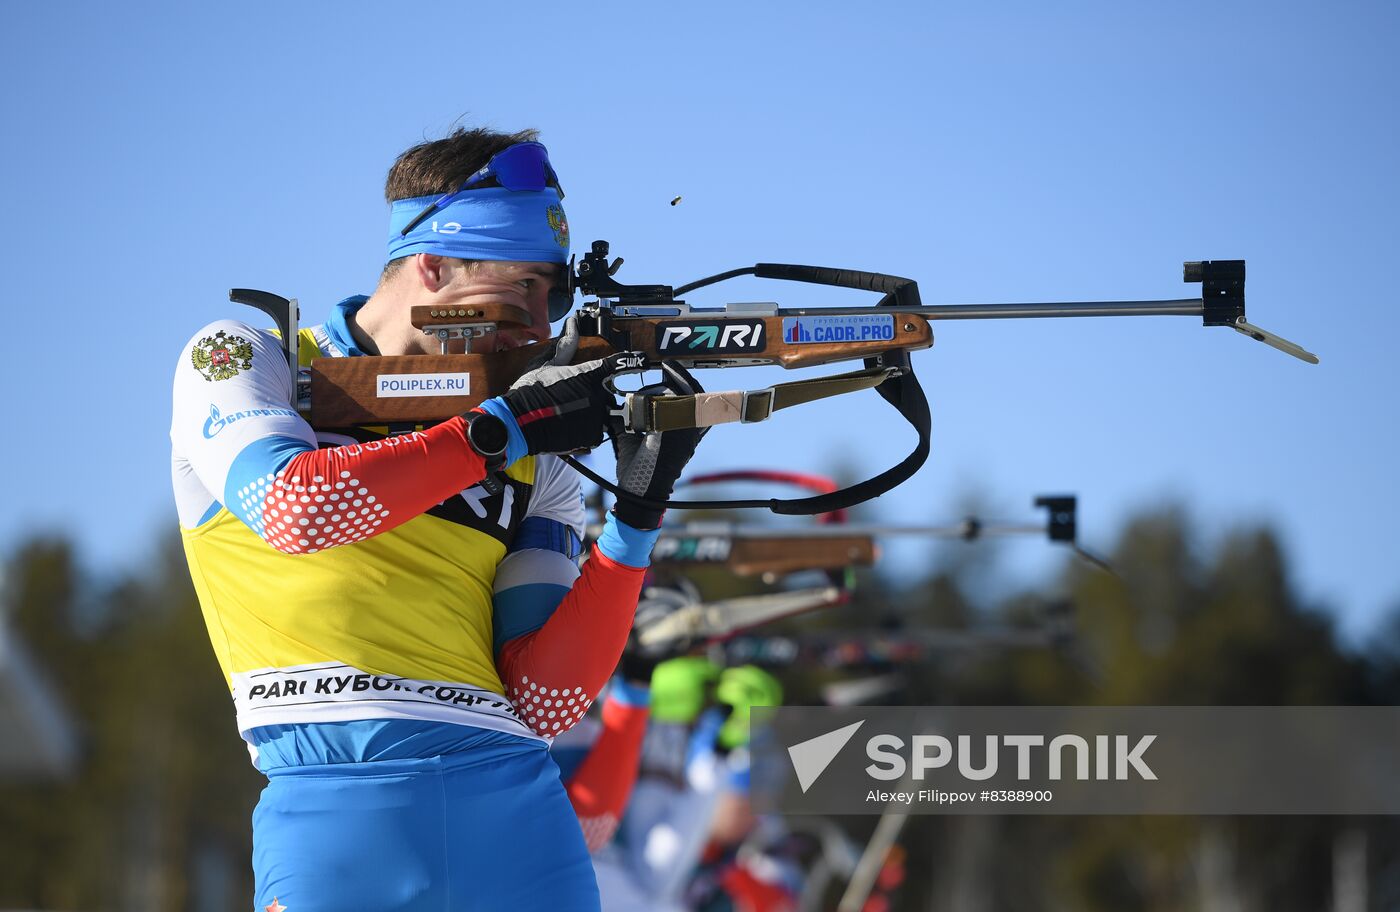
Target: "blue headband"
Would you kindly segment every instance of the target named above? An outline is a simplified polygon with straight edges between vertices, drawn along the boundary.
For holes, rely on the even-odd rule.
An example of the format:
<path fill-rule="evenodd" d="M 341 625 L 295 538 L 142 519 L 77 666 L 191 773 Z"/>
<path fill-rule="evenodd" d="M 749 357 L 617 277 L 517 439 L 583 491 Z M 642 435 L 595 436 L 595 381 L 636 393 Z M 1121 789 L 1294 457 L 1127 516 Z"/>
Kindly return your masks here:
<path fill-rule="evenodd" d="M 491 187 L 464 191 L 404 236 L 401 229 L 438 197 L 431 196 L 395 201 L 391 208 L 388 260 L 419 253 L 429 253 L 470 260 L 567 263 L 569 248 L 569 231 L 558 191 L 552 188 L 536 191 Z"/>

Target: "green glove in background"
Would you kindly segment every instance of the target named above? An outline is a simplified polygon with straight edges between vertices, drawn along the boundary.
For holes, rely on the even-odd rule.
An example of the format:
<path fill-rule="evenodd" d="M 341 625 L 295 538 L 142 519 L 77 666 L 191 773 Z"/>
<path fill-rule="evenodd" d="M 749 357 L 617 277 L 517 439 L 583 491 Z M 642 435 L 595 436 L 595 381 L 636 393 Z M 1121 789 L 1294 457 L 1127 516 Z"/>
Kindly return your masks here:
<path fill-rule="evenodd" d="M 658 722 L 688 724 L 693 723 L 706 705 L 710 688 L 720 677 L 720 668 L 704 657 L 683 656 L 665 661 L 657 665 L 651 679 L 651 718 Z"/>
<path fill-rule="evenodd" d="M 783 693 L 781 683 L 769 673 L 753 665 L 747 665 L 725 669 L 720 675 L 716 695 L 718 703 L 731 707 L 729 716 L 720 729 L 719 744 L 722 748 L 731 749 L 747 744 L 750 736 L 750 711 L 753 706 L 778 706 L 782 704 Z"/>

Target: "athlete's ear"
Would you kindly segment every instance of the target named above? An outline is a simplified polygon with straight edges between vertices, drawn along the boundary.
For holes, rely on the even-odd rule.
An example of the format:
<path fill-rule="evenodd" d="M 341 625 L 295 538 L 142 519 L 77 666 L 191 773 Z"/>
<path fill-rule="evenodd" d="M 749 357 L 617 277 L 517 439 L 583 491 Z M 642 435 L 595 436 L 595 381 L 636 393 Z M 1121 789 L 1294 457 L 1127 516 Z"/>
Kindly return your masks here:
<path fill-rule="evenodd" d="M 445 265 L 445 258 L 435 254 L 422 253 L 414 255 L 414 262 L 415 274 L 422 285 L 427 291 L 435 293 L 447 284 L 449 277 Z"/>

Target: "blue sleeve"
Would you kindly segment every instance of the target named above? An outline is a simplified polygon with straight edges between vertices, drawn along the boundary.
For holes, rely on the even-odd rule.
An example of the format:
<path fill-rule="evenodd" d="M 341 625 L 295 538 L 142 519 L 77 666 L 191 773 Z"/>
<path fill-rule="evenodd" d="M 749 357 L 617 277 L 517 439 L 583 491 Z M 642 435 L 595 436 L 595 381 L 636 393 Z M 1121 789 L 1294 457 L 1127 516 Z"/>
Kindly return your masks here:
<path fill-rule="evenodd" d="M 565 524 L 539 516 L 527 516 L 521 524 L 509 552 L 498 567 L 493 591 L 493 646 L 497 655 L 507 642 L 541 628 L 572 587 L 578 576 L 577 557 L 581 548 L 577 535 Z"/>
<path fill-rule="evenodd" d="M 636 568 L 644 568 L 649 566 L 651 552 L 660 534 L 660 529 L 652 530 L 638 530 L 618 520 L 614 514 L 610 512 L 606 516 L 603 534 L 599 537 L 596 546 L 599 551 L 617 563 Z"/>

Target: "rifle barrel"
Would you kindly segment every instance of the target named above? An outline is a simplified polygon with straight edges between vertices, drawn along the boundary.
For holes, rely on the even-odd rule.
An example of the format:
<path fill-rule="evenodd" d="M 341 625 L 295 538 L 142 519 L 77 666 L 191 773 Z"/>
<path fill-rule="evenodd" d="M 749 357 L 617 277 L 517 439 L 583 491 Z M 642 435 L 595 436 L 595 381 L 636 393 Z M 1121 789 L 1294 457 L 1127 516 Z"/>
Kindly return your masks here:
<path fill-rule="evenodd" d="M 887 526 L 875 524 L 835 524 L 793 528 L 736 524 L 719 521 L 686 523 L 662 528 L 661 538 L 723 537 L 737 540 L 790 539 L 813 539 L 905 536 L 939 538 L 969 538 L 968 524 L 929 526 Z M 978 519 L 974 537 L 987 537 L 1047 534 L 1046 524 L 1019 524 L 983 523 Z M 589 527 L 589 535 L 596 538 L 602 532 L 602 525 L 595 524 Z"/>
<path fill-rule="evenodd" d="M 893 306 L 892 310 L 923 315 L 931 319 L 1000 319 L 1068 317 L 1145 316 L 1203 316 L 1204 308 L 1200 298 L 1144 301 L 1065 302 L 1029 303 L 927 305 L 912 307 Z M 872 308 L 817 307 L 813 308 L 780 308 L 779 316 L 834 316 L 872 313 Z"/>

